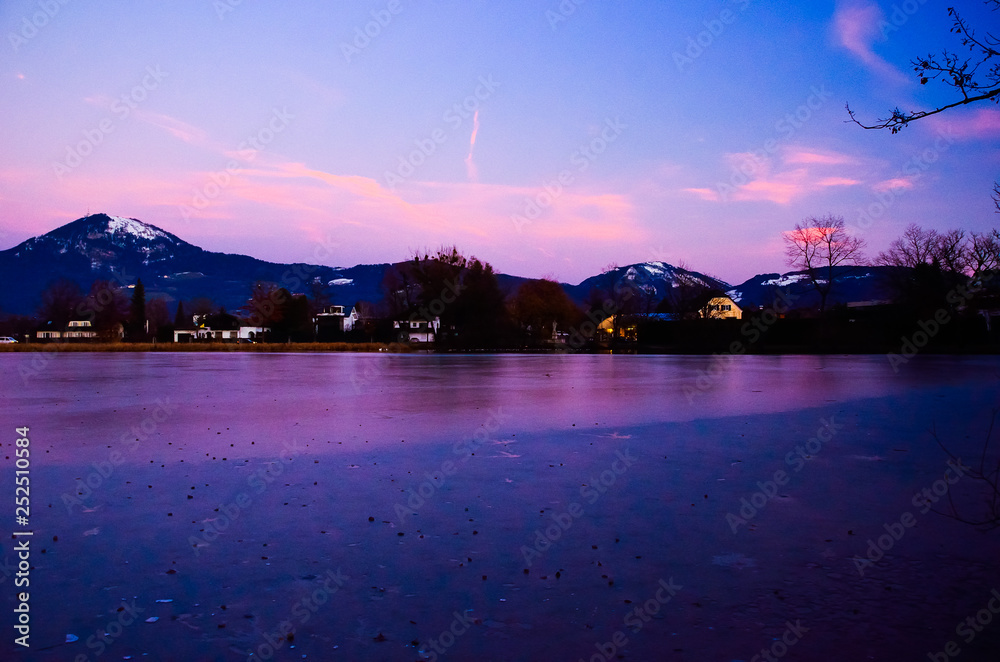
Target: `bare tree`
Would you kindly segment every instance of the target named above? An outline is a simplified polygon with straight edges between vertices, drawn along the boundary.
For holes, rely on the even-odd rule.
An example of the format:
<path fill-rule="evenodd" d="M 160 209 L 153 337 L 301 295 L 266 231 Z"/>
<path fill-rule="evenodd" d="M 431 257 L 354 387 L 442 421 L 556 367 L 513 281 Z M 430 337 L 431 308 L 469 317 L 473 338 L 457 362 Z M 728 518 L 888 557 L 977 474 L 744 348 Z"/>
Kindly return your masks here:
<path fill-rule="evenodd" d="M 1000 265 L 1000 232 L 994 230 L 989 233 L 981 233 L 972 232 L 969 239 L 968 258 L 968 263 L 973 279 L 977 279 L 986 272 L 996 270 Z"/>
<path fill-rule="evenodd" d="M 938 234 L 934 256 L 941 268 L 956 274 L 966 274 L 968 267 L 968 243 L 965 231 L 960 229 Z"/>
<path fill-rule="evenodd" d="M 977 278 L 986 272 L 1000 267 L 1000 232 L 996 231 L 979 233 L 975 232 L 967 233 L 963 229 L 951 230 L 943 233 L 930 229 L 926 230 L 915 224 L 910 224 L 901 237 L 891 243 L 888 250 L 880 253 L 876 259 L 876 263 L 885 266 L 916 268 L 922 265 L 936 265 L 944 272 Z"/>
<path fill-rule="evenodd" d="M 903 111 L 896 107 L 887 118 L 878 120 L 873 124 L 867 125 L 859 121 L 848 105 L 847 110 L 851 121 L 868 130 L 889 129 L 894 135 L 911 122 L 957 107 L 984 101 L 1000 102 L 1000 38 L 987 31 L 981 38 L 956 9 L 950 7 L 947 11 L 953 22 L 950 32 L 958 35 L 963 48 L 968 49 L 968 56 L 943 50 L 940 56 L 932 54 L 912 60 L 911 64 L 922 85 L 937 79 L 958 93 L 960 98 L 927 111 Z M 1000 214 L 1000 182 L 996 182 L 993 189 L 993 199 Z M 985 4 L 992 6 L 993 11 L 1000 9 L 1000 0 L 985 0 Z"/>
<path fill-rule="evenodd" d="M 844 218 L 828 215 L 821 218 L 812 217 L 796 224 L 794 230 L 784 233 L 788 263 L 794 268 L 806 272 L 810 282 L 821 298 L 820 313 L 825 313 L 826 301 L 836 279 L 835 268 L 843 265 L 859 263 L 863 258 L 864 240 L 847 235 Z"/>
<path fill-rule="evenodd" d="M 911 223 L 906 229 L 901 237 L 891 243 L 888 250 L 880 253 L 876 258 L 876 263 L 880 265 L 914 268 L 921 264 L 931 263 L 938 240 L 938 233 L 934 230 L 924 230 L 917 225 Z"/>

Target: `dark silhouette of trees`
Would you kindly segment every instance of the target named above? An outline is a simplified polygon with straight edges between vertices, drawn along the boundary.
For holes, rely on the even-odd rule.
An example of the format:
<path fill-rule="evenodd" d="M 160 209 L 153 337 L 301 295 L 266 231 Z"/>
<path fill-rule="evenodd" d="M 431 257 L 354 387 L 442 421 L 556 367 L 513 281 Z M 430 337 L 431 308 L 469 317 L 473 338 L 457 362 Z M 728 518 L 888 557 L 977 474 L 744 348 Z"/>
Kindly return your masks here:
<path fill-rule="evenodd" d="M 535 341 L 542 341 L 551 337 L 553 324 L 563 331 L 580 320 L 581 312 L 566 294 L 561 285 L 551 279 L 528 280 L 520 286 L 511 301 L 510 310 L 512 319 L 524 335 Z"/>
<path fill-rule="evenodd" d="M 128 321 L 128 336 L 130 340 L 137 341 L 143 341 L 147 339 L 148 331 L 146 312 L 146 299 L 144 286 L 140 277 L 134 286 L 130 305 Z"/>
<path fill-rule="evenodd" d="M 79 314 L 78 310 L 84 300 L 84 296 L 76 282 L 66 279 L 59 279 L 50 284 L 42 294 L 41 303 L 38 309 L 38 316 L 43 324 L 50 322 L 54 330 L 62 331 L 74 317 Z"/>
<path fill-rule="evenodd" d="M 725 293 L 717 288 L 713 288 L 689 273 L 689 267 L 682 261 L 674 275 L 674 286 L 668 289 L 664 297 L 659 303 L 656 309 L 657 313 L 674 314 L 686 319 L 695 319 L 701 317 L 710 300 L 715 297 L 724 296 Z"/>
<path fill-rule="evenodd" d="M 117 340 L 124 324 L 128 319 L 130 303 L 129 299 L 117 283 L 105 280 L 96 280 L 92 285 L 90 291 L 84 301 L 78 308 L 80 315 L 74 316 L 78 319 L 89 320 L 99 339 L 107 341 Z"/>
<path fill-rule="evenodd" d="M 827 298 L 832 290 L 836 279 L 835 269 L 840 266 L 859 263 L 863 258 L 864 240 L 847 235 L 844 218 L 828 215 L 821 218 L 812 217 L 796 224 L 795 229 L 783 235 L 789 265 L 800 271 L 806 271 L 810 283 L 820 296 L 820 315 L 825 314 Z"/>
<path fill-rule="evenodd" d="M 192 319 L 185 313 L 183 301 L 179 301 L 178 304 L 174 319 L 174 325 L 175 329 L 187 329 L 192 327 Z"/>
<path fill-rule="evenodd" d="M 409 263 L 390 266 L 385 272 L 381 285 L 386 305 L 390 316 L 400 318 L 408 316 L 416 307 L 416 299 L 419 288 L 416 283 L 412 272 L 413 266 Z"/>
<path fill-rule="evenodd" d="M 274 328 L 283 321 L 285 310 L 284 305 L 289 295 L 286 289 L 278 287 L 274 282 L 258 281 L 252 286 L 249 299 L 241 309 L 252 326 L 261 326 Z"/>
<path fill-rule="evenodd" d="M 454 304 L 457 341 L 459 345 L 470 348 L 489 348 L 499 346 L 507 330 L 507 321 L 505 299 L 492 266 L 473 257 L 467 260 L 461 274 L 461 289 Z"/>
<path fill-rule="evenodd" d="M 161 298 L 152 298 L 146 304 L 146 317 L 149 326 L 148 331 L 148 335 L 162 342 L 171 341 L 173 328 L 171 326 L 171 321 L 166 301 Z"/>

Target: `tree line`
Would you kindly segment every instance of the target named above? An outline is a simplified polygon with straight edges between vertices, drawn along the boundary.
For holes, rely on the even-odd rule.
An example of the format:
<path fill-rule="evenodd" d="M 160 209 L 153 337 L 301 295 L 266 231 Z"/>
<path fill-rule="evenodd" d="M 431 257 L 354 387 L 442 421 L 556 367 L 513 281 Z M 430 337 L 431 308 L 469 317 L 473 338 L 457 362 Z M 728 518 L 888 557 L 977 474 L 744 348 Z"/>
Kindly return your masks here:
<path fill-rule="evenodd" d="M 391 342 L 399 335 L 394 322 L 440 322 L 435 345 L 443 349 L 551 348 L 565 341 L 569 332 L 589 343 L 598 339 L 598 324 L 610 319 L 609 342 L 637 339 L 621 332 L 626 321 L 658 314 L 661 321 L 694 321 L 708 316 L 707 304 L 724 293 L 691 274 L 683 264 L 666 290 L 634 274 L 625 279 L 615 263 L 607 266 L 581 306 L 572 301 L 559 283 L 549 279 L 531 279 L 505 292 L 491 264 L 451 247 L 416 253 L 405 262 L 391 266 L 383 275 L 381 301 L 341 302 L 348 311 L 356 303 L 361 318 L 355 330 L 338 336 L 337 340 Z M 231 313 L 206 297 L 177 302 L 173 316 L 164 297 L 147 298 L 141 278 L 130 289 L 108 280 L 95 280 L 87 292 L 70 280 L 56 280 L 44 291 L 35 316 L 8 316 L 0 322 L 0 334 L 32 337 L 37 329 L 64 330 L 72 320 L 86 320 L 101 341 L 170 342 L 176 329 L 195 329 L 195 318 L 211 328 L 240 324 L 269 329 L 263 340 L 279 342 L 309 342 L 317 340 L 315 318 L 332 304 L 328 289 L 317 281 L 303 286 L 306 292 L 294 292 L 273 282 L 254 282 L 243 306 Z M 817 310 L 796 310 L 795 315 L 825 319 L 843 314 L 829 309 L 828 302 L 851 267 L 860 269 L 868 262 L 889 268 L 886 297 L 894 305 L 894 316 L 914 319 L 946 304 L 949 292 L 963 283 L 988 279 L 1000 268 L 1000 232 L 935 231 L 911 224 L 888 248 L 869 260 L 864 254 L 865 241 L 851 235 L 842 217 L 829 215 L 805 219 L 783 235 L 789 267 L 804 273 L 820 302 Z M 988 305 L 997 288 L 993 283 L 970 303 Z"/>

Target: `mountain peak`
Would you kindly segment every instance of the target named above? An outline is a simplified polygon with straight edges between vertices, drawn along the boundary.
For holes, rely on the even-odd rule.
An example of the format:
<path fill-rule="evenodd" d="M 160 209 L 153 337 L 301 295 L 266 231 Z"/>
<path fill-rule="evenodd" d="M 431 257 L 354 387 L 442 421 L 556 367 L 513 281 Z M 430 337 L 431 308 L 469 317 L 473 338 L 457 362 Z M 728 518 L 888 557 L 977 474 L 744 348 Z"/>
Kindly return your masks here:
<path fill-rule="evenodd" d="M 61 239 L 81 235 L 91 239 L 95 239 L 102 235 L 109 239 L 116 235 L 147 241 L 166 240 L 172 243 L 182 243 L 179 238 L 155 226 L 136 219 L 110 215 L 105 213 L 99 213 L 83 217 L 43 235 L 43 237 Z"/>

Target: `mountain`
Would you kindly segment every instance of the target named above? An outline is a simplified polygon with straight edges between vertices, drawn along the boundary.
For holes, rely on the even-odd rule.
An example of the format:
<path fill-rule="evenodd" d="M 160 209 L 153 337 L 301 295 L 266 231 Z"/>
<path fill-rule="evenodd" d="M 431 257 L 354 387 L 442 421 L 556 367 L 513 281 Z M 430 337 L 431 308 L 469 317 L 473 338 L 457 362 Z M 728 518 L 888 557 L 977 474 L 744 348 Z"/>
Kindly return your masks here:
<path fill-rule="evenodd" d="M 0 313 L 30 314 L 37 310 L 43 292 L 54 280 L 67 279 L 76 282 L 85 293 L 95 280 L 104 279 L 129 287 L 142 277 L 148 299 L 163 298 L 170 302 L 205 297 L 235 312 L 245 304 L 254 282 L 272 281 L 296 293 L 309 291 L 314 284 L 321 284 L 333 303 L 351 305 L 359 301 L 381 301 L 384 276 L 393 265 L 388 263 L 339 268 L 301 263 L 286 264 L 269 262 L 243 255 L 207 251 L 153 225 L 135 219 L 99 214 L 86 216 L 0 253 Z M 571 299 L 581 305 L 587 303 L 593 291 L 604 291 L 626 281 L 645 291 L 650 310 L 680 284 L 695 284 L 729 293 L 737 303 L 770 306 L 779 287 L 802 297 L 796 304 L 800 307 L 814 305 L 819 301 L 802 272 L 760 274 L 735 287 L 713 277 L 662 262 L 644 262 L 616 268 L 586 279 L 577 285 L 561 284 Z M 883 267 L 837 268 L 838 281 L 827 305 L 832 306 L 839 302 L 888 298 L 885 282 L 890 269 Z M 509 295 L 529 279 L 497 273 L 500 290 Z"/>
<path fill-rule="evenodd" d="M 381 298 L 380 286 L 382 276 L 389 265 L 360 265 L 346 270 L 301 263 L 288 264 L 272 263 L 247 256 L 207 251 L 155 226 L 138 220 L 95 213 L 0 252 L 0 312 L 30 314 L 36 310 L 43 292 L 53 281 L 64 278 L 76 282 L 85 293 L 95 279 L 111 280 L 126 288 L 142 277 L 148 298 L 161 297 L 171 301 L 207 297 L 234 311 L 246 302 L 252 284 L 258 280 L 276 282 L 294 292 L 304 291 L 312 281 L 324 284 L 338 302 L 353 303 L 359 299 L 376 300 Z"/>
<path fill-rule="evenodd" d="M 732 286 L 725 282 L 697 272 L 674 266 L 664 262 L 654 261 L 614 268 L 600 275 L 591 277 L 574 286 L 563 286 L 572 299 L 579 304 L 585 303 L 594 289 L 606 291 L 611 287 L 627 280 L 647 293 L 653 306 L 667 296 L 670 291 L 681 284 L 698 285 L 722 291 L 729 290 Z"/>
<path fill-rule="evenodd" d="M 749 307 L 768 307 L 773 306 L 778 290 L 800 298 L 794 300 L 794 308 L 814 308 L 819 306 L 820 298 L 810 282 L 806 271 L 796 271 L 783 274 L 773 273 L 756 275 L 743 283 L 727 290 L 726 294 L 745 309 Z M 898 269 L 894 267 L 870 266 L 836 266 L 832 272 L 835 281 L 827 300 L 827 308 L 847 302 L 872 301 L 883 301 L 892 298 L 891 277 Z"/>

